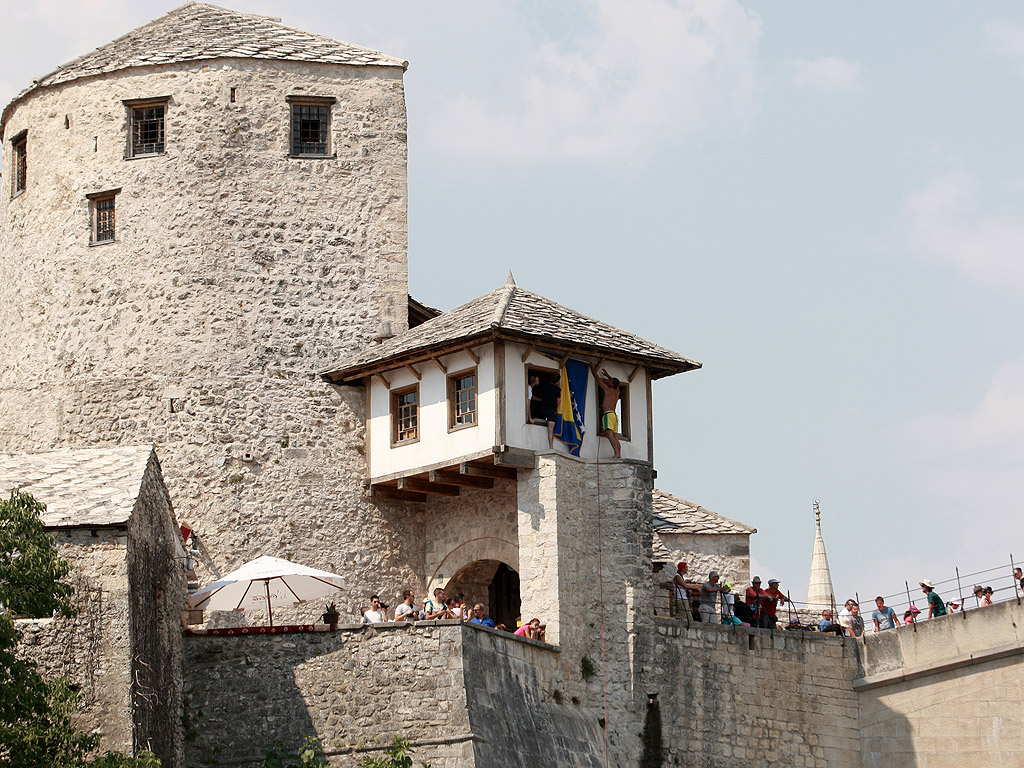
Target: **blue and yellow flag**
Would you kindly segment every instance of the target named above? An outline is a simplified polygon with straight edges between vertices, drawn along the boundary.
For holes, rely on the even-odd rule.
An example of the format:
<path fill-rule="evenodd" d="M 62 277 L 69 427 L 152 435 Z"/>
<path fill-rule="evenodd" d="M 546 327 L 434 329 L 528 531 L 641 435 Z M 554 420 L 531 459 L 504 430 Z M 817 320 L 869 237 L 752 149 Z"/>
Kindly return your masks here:
<path fill-rule="evenodd" d="M 585 432 L 584 418 L 583 414 L 586 402 L 589 374 L 589 367 L 579 360 L 567 359 L 565 365 L 561 367 L 560 374 L 561 402 L 555 422 L 555 437 L 567 444 L 571 455 L 579 456 Z"/>

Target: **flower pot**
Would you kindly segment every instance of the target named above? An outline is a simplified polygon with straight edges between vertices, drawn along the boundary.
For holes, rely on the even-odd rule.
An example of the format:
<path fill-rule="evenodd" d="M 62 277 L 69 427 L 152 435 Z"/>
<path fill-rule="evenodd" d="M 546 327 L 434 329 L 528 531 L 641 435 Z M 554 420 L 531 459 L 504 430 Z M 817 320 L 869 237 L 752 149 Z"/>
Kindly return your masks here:
<path fill-rule="evenodd" d="M 333 627 L 337 625 L 340 618 L 340 614 L 336 612 L 331 613 L 325 613 L 321 616 L 324 623 Z"/>

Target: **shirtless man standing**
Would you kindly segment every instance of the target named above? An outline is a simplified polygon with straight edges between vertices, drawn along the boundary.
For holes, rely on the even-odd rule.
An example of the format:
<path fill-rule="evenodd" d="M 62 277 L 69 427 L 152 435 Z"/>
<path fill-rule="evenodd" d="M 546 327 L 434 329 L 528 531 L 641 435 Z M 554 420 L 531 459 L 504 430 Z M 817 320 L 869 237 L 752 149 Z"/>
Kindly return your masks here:
<path fill-rule="evenodd" d="M 621 446 L 617 435 L 618 427 L 618 421 L 615 409 L 621 393 L 619 380 L 610 376 L 606 369 L 601 369 L 600 376 L 596 367 L 591 363 L 590 368 L 600 391 L 601 409 L 601 421 L 599 435 L 607 438 L 613 449 L 613 458 L 621 458 Z"/>

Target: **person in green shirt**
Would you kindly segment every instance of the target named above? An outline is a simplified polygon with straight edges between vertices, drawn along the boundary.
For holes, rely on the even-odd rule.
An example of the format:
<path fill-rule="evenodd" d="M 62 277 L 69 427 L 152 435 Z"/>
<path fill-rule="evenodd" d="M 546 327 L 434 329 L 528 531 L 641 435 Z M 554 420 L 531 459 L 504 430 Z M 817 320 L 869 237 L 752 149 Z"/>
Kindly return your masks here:
<path fill-rule="evenodd" d="M 926 594 L 929 606 L 929 618 L 946 615 L 947 609 L 943 601 L 940 597 L 934 590 L 932 583 L 928 579 L 918 582 L 925 594 Z"/>

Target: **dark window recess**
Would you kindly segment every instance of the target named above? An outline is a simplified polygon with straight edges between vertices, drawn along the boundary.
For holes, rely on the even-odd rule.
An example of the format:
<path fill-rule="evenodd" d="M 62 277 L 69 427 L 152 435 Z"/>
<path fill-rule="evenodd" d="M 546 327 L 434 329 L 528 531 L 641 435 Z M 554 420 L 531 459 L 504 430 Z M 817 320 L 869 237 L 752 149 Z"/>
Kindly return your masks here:
<path fill-rule="evenodd" d="M 116 222 L 115 197 L 111 196 L 98 198 L 93 200 L 94 210 L 94 243 L 110 242 L 115 239 L 115 226 Z"/>
<path fill-rule="evenodd" d="M 330 106 L 326 104 L 319 105 L 309 104 L 292 104 L 292 131 L 291 152 L 292 156 L 323 156 L 328 154 L 328 146 L 330 115 Z"/>
<path fill-rule="evenodd" d="M 17 194 L 26 190 L 27 180 L 27 135 L 23 135 L 12 142 L 13 154 L 13 194 Z"/>
<path fill-rule="evenodd" d="M 165 104 L 133 108 L 132 113 L 132 156 L 159 154 L 164 153 L 165 143 Z"/>

